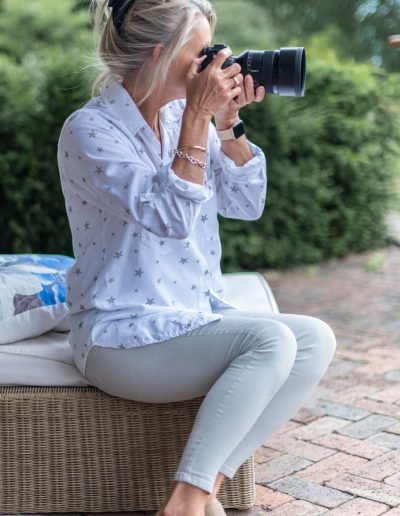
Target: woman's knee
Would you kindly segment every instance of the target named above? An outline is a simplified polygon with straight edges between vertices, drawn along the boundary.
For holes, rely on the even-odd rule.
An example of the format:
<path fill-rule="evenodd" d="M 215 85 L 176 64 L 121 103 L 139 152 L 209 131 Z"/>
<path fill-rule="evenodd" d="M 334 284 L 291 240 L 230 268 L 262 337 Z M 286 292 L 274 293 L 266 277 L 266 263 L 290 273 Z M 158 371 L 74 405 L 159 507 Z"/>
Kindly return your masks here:
<path fill-rule="evenodd" d="M 325 372 L 332 360 L 337 346 L 336 337 L 331 327 L 324 321 L 318 318 L 310 316 L 304 316 L 307 318 L 308 326 L 308 344 L 307 349 L 309 358 L 308 363 L 310 371 L 308 372 L 318 375 Z"/>
<path fill-rule="evenodd" d="M 274 362 L 274 371 L 279 377 L 286 378 L 290 373 L 296 359 L 297 351 L 297 340 L 292 330 L 285 324 L 279 321 L 273 320 L 268 320 L 258 326 L 257 336 L 256 351 L 266 358 L 267 363 Z"/>
<path fill-rule="evenodd" d="M 324 356 L 328 358 L 332 359 L 337 345 L 336 341 L 336 337 L 331 327 L 324 321 L 318 318 L 310 316 L 313 326 L 314 338 L 318 343 L 317 350 Z"/>

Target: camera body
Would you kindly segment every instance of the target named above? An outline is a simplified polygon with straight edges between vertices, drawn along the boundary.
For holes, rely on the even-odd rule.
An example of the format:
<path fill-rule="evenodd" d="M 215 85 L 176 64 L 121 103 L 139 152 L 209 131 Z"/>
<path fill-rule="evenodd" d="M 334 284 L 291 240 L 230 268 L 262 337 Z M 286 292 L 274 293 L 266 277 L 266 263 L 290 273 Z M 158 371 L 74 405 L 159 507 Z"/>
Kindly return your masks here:
<path fill-rule="evenodd" d="M 292 96 L 303 97 L 305 89 L 306 67 L 306 56 L 304 47 L 286 47 L 279 50 L 274 50 L 258 51 L 250 50 L 242 52 L 239 56 L 229 56 L 222 65 L 222 70 L 237 62 L 241 67 L 241 72 L 244 76 L 250 74 L 253 78 L 255 90 L 261 85 L 265 87 L 266 93 L 271 94 L 277 94 L 281 96 Z M 204 47 L 199 57 L 207 55 L 206 59 L 201 63 L 200 70 L 202 71 L 212 62 L 214 58 L 223 48 L 227 48 L 227 45 L 221 44 L 217 44 L 211 47 Z"/>

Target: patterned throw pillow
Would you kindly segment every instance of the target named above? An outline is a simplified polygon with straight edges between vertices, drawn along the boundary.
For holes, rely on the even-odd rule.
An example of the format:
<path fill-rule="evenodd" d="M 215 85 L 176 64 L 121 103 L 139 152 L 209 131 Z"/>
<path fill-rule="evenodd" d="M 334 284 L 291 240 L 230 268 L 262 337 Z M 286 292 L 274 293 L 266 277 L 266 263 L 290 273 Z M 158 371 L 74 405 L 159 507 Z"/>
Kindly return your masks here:
<path fill-rule="evenodd" d="M 0 344 L 6 344 L 37 336 L 51 330 L 66 331 L 68 327 L 65 322 L 65 317 L 68 311 L 65 298 L 66 290 L 65 280 L 66 272 L 76 261 L 72 258 L 64 255 L 42 254 L 0 254 Z"/>

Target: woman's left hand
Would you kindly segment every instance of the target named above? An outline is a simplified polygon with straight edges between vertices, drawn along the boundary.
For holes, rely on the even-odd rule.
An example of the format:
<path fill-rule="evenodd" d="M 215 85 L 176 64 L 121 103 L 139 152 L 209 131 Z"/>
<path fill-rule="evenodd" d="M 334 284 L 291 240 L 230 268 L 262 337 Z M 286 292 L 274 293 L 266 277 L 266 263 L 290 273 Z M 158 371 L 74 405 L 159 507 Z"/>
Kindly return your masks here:
<path fill-rule="evenodd" d="M 252 75 L 249 74 L 240 78 L 240 86 L 242 90 L 239 96 L 232 100 L 225 106 L 217 112 L 214 116 L 217 128 L 217 129 L 229 127 L 239 118 L 238 114 L 241 108 L 254 102 L 261 103 L 266 95 L 264 86 L 259 86 L 254 94 L 254 83 Z M 234 82 L 232 77 L 229 79 Z M 241 74 L 236 77 L 239 78 Z"/>

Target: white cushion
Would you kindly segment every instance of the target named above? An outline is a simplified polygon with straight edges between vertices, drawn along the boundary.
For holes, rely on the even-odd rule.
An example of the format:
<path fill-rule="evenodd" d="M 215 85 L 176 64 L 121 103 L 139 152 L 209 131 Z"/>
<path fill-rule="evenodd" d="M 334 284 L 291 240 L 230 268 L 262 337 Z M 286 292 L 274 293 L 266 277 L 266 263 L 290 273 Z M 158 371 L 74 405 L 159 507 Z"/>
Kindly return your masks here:
<path fill-rule="evenodd" d="M 270 313 L 278 313 L 279 311 L 275 298 L 269 286 L 267 281 L 263 275 L 257 272 L 236 272 L 222 274 L 222 277 L 225 294 L 224 298 L 239 308 L 244 309 L 252 309 L 250 308 L 264 309 Z"/>
<path fill-rule="evenodd" d="M 72 349 L 68 341 L 69 332 L 63 333 L 51 331 L 42 335 L 17 342 L 0 346 L 0 385 L 58 386 L 82 386 L 90 384 L 75 366 Z"/>

